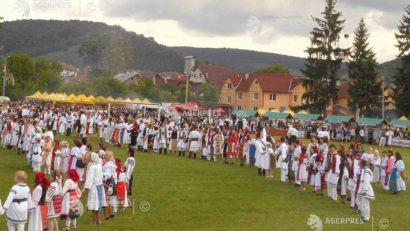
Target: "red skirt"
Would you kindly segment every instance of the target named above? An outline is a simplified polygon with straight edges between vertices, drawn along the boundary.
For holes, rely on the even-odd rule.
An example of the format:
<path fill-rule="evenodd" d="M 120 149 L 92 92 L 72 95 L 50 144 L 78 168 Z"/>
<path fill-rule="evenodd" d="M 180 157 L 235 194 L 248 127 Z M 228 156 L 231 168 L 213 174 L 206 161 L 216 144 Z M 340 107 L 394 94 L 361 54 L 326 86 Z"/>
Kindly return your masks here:
<path fill-rule="evenodd" d="M 118 203 L 120 206 L 124 206 L 125 204 L 126 185 L 125 182 L 118 182 L 117 185 L 116 189 L 117 193 L 117 197 Z"/>
<path fill-rule="evenodd" d="M 42 221 L 42 225 L 43 229 L 47 229 L 48 225 L 48 210 L 47 205 L 40 205 L 41 217 Z"/>
<path fill-rule="evenodd" d="M 117 144 L 119 139 L 120 129 L 116 128 L 115 128 L 112 135 L 111 139 L 111 143 L 113 144 Z"/>

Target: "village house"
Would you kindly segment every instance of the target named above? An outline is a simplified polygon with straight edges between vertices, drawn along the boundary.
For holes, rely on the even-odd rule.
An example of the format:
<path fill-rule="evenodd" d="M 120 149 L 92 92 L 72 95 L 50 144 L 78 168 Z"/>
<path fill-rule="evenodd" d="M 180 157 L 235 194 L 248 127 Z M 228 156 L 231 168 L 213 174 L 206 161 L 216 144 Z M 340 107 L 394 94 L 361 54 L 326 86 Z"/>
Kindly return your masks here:
<path fill-rule="evenodd" d="M 222 87 L 221 92 L 220 103 L 231 104 L 234 110 L 249 110 L 258 111 L 260 108 L 268 111 L 273 110 L 283 111 L 288 110 L 293 106 L 300 106 L 302 103 L 302 96 L 304 92 L 304 89 L 299 79 L 295 78 L 289 74 L 247 74 L 243 75 L 237 75 L 227 78 Z"/>

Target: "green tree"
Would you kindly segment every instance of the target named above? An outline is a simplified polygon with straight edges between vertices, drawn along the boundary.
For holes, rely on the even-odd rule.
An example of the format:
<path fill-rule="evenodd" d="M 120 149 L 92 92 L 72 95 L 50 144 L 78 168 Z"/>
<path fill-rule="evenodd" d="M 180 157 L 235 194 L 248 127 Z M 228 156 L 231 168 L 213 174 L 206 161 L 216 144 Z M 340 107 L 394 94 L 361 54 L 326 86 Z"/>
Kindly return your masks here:
<path fill-rule="evenodd" d="M 254 72 L 257 73 L 265 73 L 282 74 L 290 74 L 289 69 L 280 64 L 276 63 L 273 63 L 272 65 L 265 67 L 259 68 Z"/>
<path fill-rule="evenodd" d="M 132 46 L 130 45 L 128 37 L 124 35 L 119 35 L 115 40 L 113 46 L 110 51 L 109 54 L 110 54 L 108 58 L 109 60 L 110 72 L 113 74 L 123 71 L 127 70 L 126 69 L 133 60 Z"/>
<path fill-rule="evenodd" d="M 199 102 L 204 103 L 218 102 L 220 94 L 220 93 L 219 89 L 211 84 L 207 83 L 202 83 L 201 86 L 200 95 L 197 99 Z"/>
<path fill-rule="evenodd" d="M 155 101 L 159 99 L 159 90 L 154 84 L 152 80 L 153 79 L 146 79 L 138 81 L 133 90 L 138 94 L 143 97 L 148 98 Z"/>
<path fill-rule="evenodd" d="M 87 39 L 82 41 L 79 48 L 77 52 L 81 56 L 79 57 L 83 57 L 84 63 L 91 66 L 92 72 L 95 74 L 99 74 L 103 58 L 108 46 L 109 46 L 109 36 L 103 32 L 98 30 Z"/>
<path fill-rule="evenodd" d="M 119 81 L 115 79 L 112 77 L 99 77 L 94 79 L 94 86 L 95 90 L 94 91 L 96 95 L 99 95 L 107 97 L 107 96 L 118 97 L 123 97 L 127 95 L 128 94 L 128 90 L 127 85 L 123 84 Z"/>
<path fill-rule="evenodd" d="M 302 81 L 302 83 L 306 90 L 303 96 L 305 104 L 301 106 L 293 108 L 295 110 L 308 110 L 312 113 L 321 113 L 326 115 L 326 108 L 331 102 L 336 103 L 338 90 L 336 85 L 339 78 L 338 74 L 342 61 L 348 51 L 339 47 L 340 34 L 343 28 L 344 21 L 342 18 L 342 13 L 335 10 L 336 0 L 326 0 L 326 5 L 325 9 L 322 13 L 323 18 L 312 18 L 317 25 L 313 29 L 311 32 L 311 46 L 307 48 L 308 57 L 303 70 L 301 70 L 305 77 Z"/>
<path fill-rule="evenodd" d="M 381 90 L 381 82 L 377 76 L 377 67 L 378 65 L 376 61 L 375 54 L 369 46 L 369 33 L 364 20 L 362 18 L 355 32 L 355 37 L 348 64 L 348 69 L 349 77 L 353 80 L 350 84 L 348 91 L 350 96 L 348 104 L 349 108 L 354 112 L 359 109 L 359 116 L 365 115 L 370 116 L 372 111 L 373 112 L 380 108 Z"/>
<path fill-rule="evenodd" d="M 13 74 L 14 80 L 14 86 L 12 83 L 8 82 L 6 86 L 6 93 L 10 98 L 15 99 L 23 99 L 27 95 L 33 93 L 35 89 L 34 83 L 36 73 L 35 64 L 28 55 L 24 54 L 11 54 L 7 60 L 7 66 L 8 72 Z"/>
<path fill-rule="evenodd" d="M 405 12 L 399 25 L 398 26 L 398 33 L 394 33 L 397 41 L 397 46 L 399 50 L 399 56 L 401 63 L 396 72 L 394 76 L 396 91 L 397 92 L 395 98 L 397 107 L 403 114 L 410 115 L 410 53 L 410 5 L 406 7 Z"/>

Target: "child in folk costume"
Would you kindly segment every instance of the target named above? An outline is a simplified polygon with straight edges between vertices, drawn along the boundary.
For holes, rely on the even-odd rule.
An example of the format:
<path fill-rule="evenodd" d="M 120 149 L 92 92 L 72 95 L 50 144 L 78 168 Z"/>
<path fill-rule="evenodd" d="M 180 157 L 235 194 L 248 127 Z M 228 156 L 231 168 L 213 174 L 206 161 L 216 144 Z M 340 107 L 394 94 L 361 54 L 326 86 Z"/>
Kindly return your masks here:
<path fill-rule="evenodd" d="M 274 162 L 275 158 L 273 155 L 274 153 L 272 145 L 275 143 L 272 137 L 270 136 L 269 136 L 265 139 L 267 140 L 266 145 L 267 150 L 265 154 L 262 158 L 262 166 L 265 171 L 266 174 L 265 174 L 267 178 L 273 178 L 272 167 L 273 169 L 275 164 Z"/>
<path fill-rule="evenodd" d="M 186 127 L 182 125 L 181 130 L 178 135 L 178 139 L 177 148 L 179 152 L 179 156 L 185 156 L 185 152 L 187 144 L 187 140 L 188 136 Z"/>
<path fill-rule="evenodd" d="M 138 151 L 143 151 L 144 140 L 145 130 L 145 123 L 141 120 L 140 119 L 138 131 L 137 142 Z"/>
<path fill-rule="evenodd" d="M 396 152 L 395 155 L 395 160 L 393 169 L 390 175 L 390 179 L 389 183 L 390 189 L 394 194 L 398 194 L 401 191 L 406 191 L 406 187 L 405 183 L 406 177 L 404 173 L 404 171 L 405 167 L 404 162 L 400 153 Z"/>
<path fill-rule="evenodd" d="M 317 195 L 323 195 L 323 191 L 324 191 L 326 186 L 325 185 L 324 178 L 325 172 L 325 168 L 324 164 L 325 156 L 323 151 L 319 151 L 316 156 L 313 168 L 314 184 L 314 191 L 315 191 Z"/>
<path fill-rule="evenodd" d="M 105 162 L 102 167 L 103 173 L 103 179 L 106 197 L 107 201 L 107 205 L 105 208 L 105 219 L 107 220 L 111 218 L 114 218 L 114 215 L 117 211 L 117 199 L 116 190 L 117 176 L 116 172 L 117 166 L 115 165 L 115 161 L 113 153 L 110 151 L 106 151 L 105 154 L 104 158 Z"/>
<path fill-rule="evenodd" d="M 135 168 L 136 163 L 135 162 L 134 153 L 134 149 L 129 149 L 128 152 L 128 157 L 124 164 L 126 176 L 128 184 L 128 190 L 127 188 L 128 195 L 132 195 L 132 188 L 133 176 L 133 172 Z"/>
<path fill-rule="evenodd" d="M 255 165 L 258 169 L 258 175 L 261 176 L 265 176 L 265 170 L 263 169 L 262 162 L 262 158 L 266 155 L 267 149 L 266 145 L 262 139 L 261 137 L 261 133 L 259 132 L 256 133 L 255 150 L 255 159 L 256 157 Z"/>
<path fill-rule="evenodd" d="M 358 179 L 357 202 L 358 208 L 362 217 L 360 218 L 367 223 L 370 219 L 370 200 L 374 200 L 376 198 L 375 197 L 371 182 L 372 182 L 373 174 L 369 167 L 369 162 L 363 159 L 360 162 L 361 169 L 360 170 Z"/>
<path fill-rule="evenodd" d="M 27 223 L 28 214 L 29 210 L 33 207 L 31 205 L 32 201 L 30 193 L 30 188 L 26 185 L 27 175 L 24 171 L 18 171 L 15 175 L 15 185 L 11 189 L 9 194 L 3 206 L 6 215 L 7 225 L 9 231 L 14 231 L 17 226 L 17 231 L 24 231 L 25 224 Z"/>
<path fill-rule="evenodd" d="M 74 169 L 70 169 L 67 174 L 68 179 L 65 182 L 62 191 L 63 199 L 62 203 L 61 218 L 66 220 L 66 225 L 65 230 L 70 230 L 71 226 L 76 230 L 76 221 L 80 214 L 79 211 L 79 205 L 82 192 L 79 188 L 78 185 L 80 178 L 76 170 Z"/>
<path fill-rule="evenodd" d="M 31 197 L 33 209 L 31 213 L 28 228 L 29 231 L 38 231 L 47 228 L 48 223 L 47 220 L 47 215 L 46 194 L 50 184 L 46 176 L 43 172 L 37 172 L 35 175 L 35 186 Z"/>
<path fill-rule="evenodd" d="M 235 130 L 231 130 L 228 138 L 227 139 L 227 145 L 228 143 L 227 150 L 227 154 L 226 161 L 232 165 L 234 164 L 233 159 L 236 159 L 237 157 L 237 153 L 238 137 Z"/>
<path fill-rule="evenodd" d="M 118 172 L 117 170 L 117 174 L 118 180 L 116 185 L 117 195 L 117 199 L 118 205 L 119 207 L 124 209 L 128 207 L 129 206 L 128 199 L 128 195 L 127 191 L 128 185 L 127 176 L 121 166 L 120 167 Z"/>
<path fill-rule="evenodd" d="M 61 213 L 62 197 L 62 177 L 60 173 L 56 171 L 54 171 L 52 175 L 52 179 L 53 181 L 50 185 L 49 189 L 47 191 L 46 199 L 48 207 L 48 230 L 52 231 L 55 230 L 59 231 L 58 227 L 58 223 L 57 218 L 60 217 Z"/>
<path fill-rule="evenodd" d="M 330 166 L 329 171 L 328 171 L 326 180 L 327 182 L 327 189 L 328 197 L 331 199 L 336 201 L 338 196 L 337 191 L 337 185 L 339 180 L 340 170 L 339 166 L 341 161 L 340 156 L 336 149 L 335 145 L 331 145 L 330 147 L 329 154 L 331 155 L 328 155 Z"/>
<path fill-rule="evenodd" d="M 60 165 L 58 171 L 60 171 L 61 174 L 62 172 L 63 179 L 66 179 L 66 175 L 68 171 L 70 168 L 70 159 L 71 155 L 70 150 L 68 146 L 68 142 L 66 141 L 62 141 L 60 145 L 61 149 L 61 153 L 59 154 L 61 159 Z"/>
<path fill-rule="evenodd" d="M 55 139 L 54 144 L 52 151 L 52 155 L 51 164 L 53 170 L 58 170 L 61 163 L 61 157 L 62 156 L 58 155 L 61 154 L 60 147 L 60 143 L 58 139 Z M 59 153 L 59 154 L 55 153 L 58 151 Z"/>
<path fill-rule="evenodd" d="M 167 130 L 164 122 L 161 127 L 160 126 L 158 134 L 159 150 L 159 154 L 162 154 L 163 151 L 165 155 L 166 153 L 167 155 L 167 146 L 166 148 L 167 142 L 167 134 L 168 136 Z"/>
<path fill-rule="evenodd" d="M 85 183 L 84 188 L 88 190 L 87 205 L 88 210 L 92 211 L 93 215 L 92 220 L 93 218 L 93 224 L 100 224 L 101 222 L 99 217 L 99 213 L 106 205 L 106 200 L 103 183 L 103 172 L 101 162 L 98 154 L 93 152 L 91 154 L 91 161 L 89 167 L 87 171 L 87 177 Z"/>
<path fill-rule="evenodd" d="M 66 132 L 67 123 L 67 120 L 65 116 L 65 114 L 62 114 L 59 119 L 58 121 L 59 131 L 59 132 L 61 136 L 65 134 L 64 133 Z"/>
<path fill-rule="evenodd" d="M 32 145 L 31 158 L 32 167 L 34 172 L 38 172 L 41 171 L 42 156 L 41 141 L 41 136 L 38 134 L 37 134 L 34 139 L 34 144 Z"/>
<path fill-rule="evenodd" d="M 297 171 L 296 176 L 296 181 L 300 182 L 300 188 L 302 191 L 306 191 L 306 184 L 308 179 L 307 164 L 307 153 L 306 155 L 307 148 L 304 146 L 301 147 L 301 152 L 299 156 Z"/>
<path fill-rule="evenodd" d="M 373 161 L 373 172 L 374 178 L 373 176 L 373 181 L 372 183 L 378 184 L 380 180 L 381 166 L 381 161 L 380 154 L 378 150 L 375 150 L 374 153 L 372 163 Z"/>
<path fill-rule="evenodd" d="M 202 136 L 201 134 L 198 130 L 198 128 L 196 124 L 194 124 L 193 126 L 192 124 L 192 130 L 189 132 L 188 139 L 189 158 L 194 157 L 192 158 L 196 159 L 196 156 L 200 149 L 202 145 L 201 138 L 202 140 Z"/>

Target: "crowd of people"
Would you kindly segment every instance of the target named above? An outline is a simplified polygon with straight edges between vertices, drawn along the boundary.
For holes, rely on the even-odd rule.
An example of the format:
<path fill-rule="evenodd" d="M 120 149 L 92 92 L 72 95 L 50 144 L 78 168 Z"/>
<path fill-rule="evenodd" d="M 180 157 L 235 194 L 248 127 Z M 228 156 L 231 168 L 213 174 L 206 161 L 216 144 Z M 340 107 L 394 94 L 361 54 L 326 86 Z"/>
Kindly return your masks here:
<path fill-rule="evenodd" d="M 13 149 L 27 157 L 27 165 L 32 168 L 35 175 L 34 188 L 32 192 L 27 185 L 27 173 L 21 170 L 15 173 L 15 183 L 3 205 L 9 230 L 23 230 L 28 221 L 28 230 L 58 230 L 57 218 L 63 218 L 65 222 L 65 231 L 76 227 L 76 220 L 80 214 L 80 199 L 87 190 L 87 210 L 92 212 L 93 224 L 101 224 L 100 212 L 104 211 L 104 219 L 112 219 L 119 209 L 130 207 L 128 196 L 132 195 L 132 182 L 135 165 L 134 152 L 144 153 L 171 154 L 177 156 L 222 163 L 227 165 L 256 166 L 259 175 L 272 178 L 275 168 L 280 170 L 280 181 L 294 185 L 305 191 L 309 186 L 316 195 L 323 195 L 326 191 L 328 197 L 336 201 L 339 194 L 344 205 L 350 199 L 350 207 L 360 212 L 362 221 L 370 221 L 370 201 L 375 199 L 373 187 L 378 184 L 396 194 L 406 190 L 404 168 L 404 162 L 400 153 L 391 150 L 381 153 L 377 150 L 365 149 L 361 144 L 352 139 L 348 147 L 329 144 L 332 132 L 328 127 L 320 127 L 309 133 L 310 141 L 305 143 L 298 139 L 298 125 L 284 125 L 288 130 L 287 135 L 277 139 L 267 134 L 267 127 L 283 126 L 284 122 L 268 120 L 259 117 L 245 118 L 237 118 L 227 115 L 209 116 L 209 114 L 192 116 L 181 113 L 139 111 L 127 108 L 117 108 L 109 113 L 105 110 L 92 107 L 78 106 L 58 106 L 18 103 L 3 106 L 0 119 L 1 139 L 4 148 Z M 108 149 L 108 144 L 126 147 L 128 157 L 125 162 L 115 157 L 113 152 Z M 99 138 L 98 147 L 92 147 L 88 140 L 92 135 Z M 67 141 L 71 137 L 75 137 L 72 143 Z"/>

